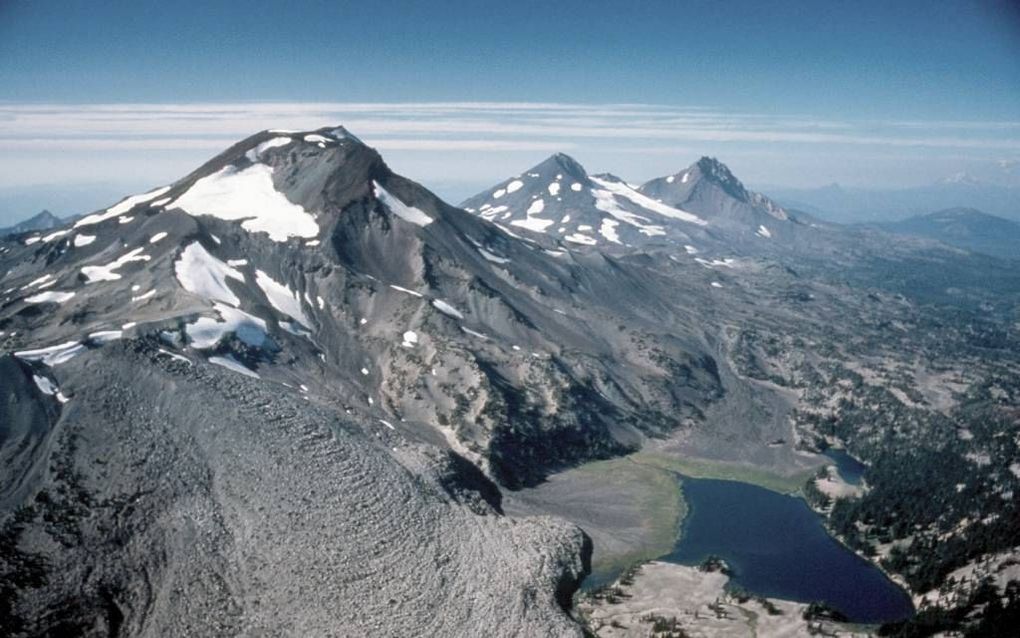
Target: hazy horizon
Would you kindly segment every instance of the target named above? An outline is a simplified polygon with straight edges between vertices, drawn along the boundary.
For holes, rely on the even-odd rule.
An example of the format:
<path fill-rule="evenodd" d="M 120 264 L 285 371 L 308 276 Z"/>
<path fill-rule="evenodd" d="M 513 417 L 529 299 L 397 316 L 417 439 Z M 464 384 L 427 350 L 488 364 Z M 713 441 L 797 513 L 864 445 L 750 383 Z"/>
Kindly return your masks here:
<path fill-rule="evenodd" d="M 611 172 L 634 182 L 678 171 L 705 155 L 718 157 L 750 186 L 805 188 L 831 184 L 874 189 L 912 188 L 962 173 L 996 184 L 1020 182 L 1020 12 L 1009 2 L 879 3 L 808 7 L 755 2 L 697 3 L 649 2 L 636 7 L 571 1 L 493 6 L 455 2 L 427 8 L 405 1 L 370 6 L 308 3 L 267 4 L 257 12 L 238 12 L 232 3 L 218 0 L 193 13 L 153 2 L 69 3 L 60 13 L 26 1 L 0 5 L 0 73 L 5 85 L 0 106 L 0 225 L 35 213 L 37 208 L 69 206 L 76 192 L 96 193 L 73 212 L 89 210 L 133 191 L 176 180 L 234 142 L 264 128 L 310 128 L 341 123 L 378 149 L 393 168 L 454 202 L 562 150 L 594 172 Z"/>

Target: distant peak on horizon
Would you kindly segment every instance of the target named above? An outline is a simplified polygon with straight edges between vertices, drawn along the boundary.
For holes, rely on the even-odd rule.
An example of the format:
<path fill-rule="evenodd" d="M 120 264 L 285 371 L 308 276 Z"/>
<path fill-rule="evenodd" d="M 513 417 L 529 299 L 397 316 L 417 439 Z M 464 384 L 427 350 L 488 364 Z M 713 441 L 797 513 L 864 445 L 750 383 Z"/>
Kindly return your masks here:
<path fill-rule="evenodd" d="M 588 176 L 587 171 L 581 163 L 573 157 L 563 152 L 556 152 L 551 155 L 541 162 L 532 167 L 528 172 L 541 174 L 548 172 L 553 172 L 565 174 L 576 179 L 581 179 Z"/>
<path fill-rule="evenodd" d="M 976 177 L 965 171 L 960 171 L 937 180 L 936 184 L 955 185 L 979 185 L 985 183 L 984 181 Z"/>

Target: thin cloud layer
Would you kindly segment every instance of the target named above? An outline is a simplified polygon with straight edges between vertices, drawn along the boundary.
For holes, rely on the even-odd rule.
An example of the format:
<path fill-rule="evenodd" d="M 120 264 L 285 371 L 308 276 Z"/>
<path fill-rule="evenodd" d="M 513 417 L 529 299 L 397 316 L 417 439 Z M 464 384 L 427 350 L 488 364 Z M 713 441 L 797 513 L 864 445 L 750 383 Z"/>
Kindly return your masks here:
<path fill-rule="evenodd" d="M 577 141 L 590 145 L 601 140 L 610 147 L 624 140 L 632 144 L 658 143 L 666 147 L 676 142 L 913 147 L 929 149 L 982 149 L 1020 152 L 1020 122 L 1001 121 L 921 122 L 844 121 L 806 117 L 724 112 L 707 108 L 630 104 L 589 105 L 583 104 L 454 102 L 448 103 L 232 103 L 174 104 L 0 104 L 0 146 L 6 149 L 39 148 L 89 150 L 168 150 L 220 148 L 222 143 L 264 128 L 306 129 L 342 123 L 378 148 L 425 151 L 462 150 L 476 151 L 549 150 L 569 148 Z"/>
<path fill-rule="evenodd" d="M 703 106 L 502 102 L 369 103 L 307 102 L 249 102 L 64 104 L 0 102 L 0 220 L 20 219 L 46 207 L 65 213 L 89 212 L 129 194 L 177 180 L 238 140 L 262 129 L 305 130 L 342 124 L 381 152 L 392 169 L 424 184 L 453 204 L 558 152 L 570 153 L 594 173 L 611 172 L 636 183 L 683 169 L 703 155 L 714 155 L 728 164 L 741 179 L 753 186 L 813 187 L 835 182 L 855 186 L 893 188 L 927 184 L 961 172 L 988 180 L 1015 180 L 1012 167 L 1020 158 L 1020 121 L 874 121 L 729 111 Z M 86 185 L 92 197 L 78 196 Z"/>

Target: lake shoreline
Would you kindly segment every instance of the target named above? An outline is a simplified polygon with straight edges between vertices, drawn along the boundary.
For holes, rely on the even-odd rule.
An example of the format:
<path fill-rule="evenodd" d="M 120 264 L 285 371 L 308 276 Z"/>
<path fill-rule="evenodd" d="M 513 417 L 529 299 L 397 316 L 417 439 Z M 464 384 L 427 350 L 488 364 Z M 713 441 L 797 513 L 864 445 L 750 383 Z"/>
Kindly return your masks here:
<path fill-rule="evenodd" d="M 710 635 L 718 638 L 741 637 L 752 635 L 838 635 L 850 637 L 874 636 L 874 625 L 839 622 L 823 617 L 808 618 L 810 606 L 804 603 L 773 598 L 736 596 L 729 587 L 730 578 L 720 571 L 703 571 L 695 567 L 660 561 L 651 561 L 635 567 L 626 577 L 618 580 L 606 591 L 597 594 L 587 593 L 579 598 L 576 610 L 579 619 L 596 635 L 606 638 L 645 638 L 653 630 L 682 630 L 695 635 Z"/>
<path fill-rule="evenodd" d="M 639 452 L 628 456 L 585 464 L 554 476 L 543 486 L 511 495 L 507 504 L 508 513 L 519 515 L 546 514 L 560 516 L 578 525 L 592 537 L 595 548 L 592 563 L 592 573 L 582 583 L 579 598 L 613 582 L 627 570 L 671 554 L 681 541 L 691 513 L 681 482 L 684 478 L 718 480 L 759 487 L 777 495 L 794 496 L 814 518 L 829 539 L 879 573 L 912 600 L 913 592 L 898 579 L 869 558 L 853 551 L 829 530 L 823 513 L 812 508 L 805 497 L 803 487 L 817 473 L 817 467 L 787 476 L 751 465 L 694 458 L 680 459 L 652 452 Z"/>
<path fill-rule="evenodd" d="M 718 556 L 727 561 L 734 570 L 733 583 L 753 594 L 806 603 L 817 601 L 827 603 L 859 623 L 878 624 L 910 618 L 915 612 L 911 592 L 889 577 L 879 566 L 851 551 L 825 527 L 825 520 L 802 499 L 793 495 L 781 495 L 750 484 L 716 479 L 697 479 L 681 476 L 689 513 L 680 532 L 680 539 L 674 551 L 657 560 L 695 566 L 709 556 Z"/>

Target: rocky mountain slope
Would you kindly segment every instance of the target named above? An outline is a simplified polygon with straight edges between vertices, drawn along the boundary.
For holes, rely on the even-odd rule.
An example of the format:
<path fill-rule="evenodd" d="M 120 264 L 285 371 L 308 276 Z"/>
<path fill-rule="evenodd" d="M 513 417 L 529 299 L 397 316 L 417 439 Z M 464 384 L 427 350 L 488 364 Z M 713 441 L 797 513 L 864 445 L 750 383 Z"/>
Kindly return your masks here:
<path fill-rule="evenodd" d="M 827 418 L 877 419 L 867 380 L 894 374 L 919 424 L 960 405 L 959 388 L 1017 375 L 1015 337 L 1008 329 L 1020 292 L 1017 275 L 935 243 L 815 223 L 748 191 L 718 162 L 703 159 L 684 172 L 634 188 L 610 176 L 592 176 L 560 154 L 455 209 L 389 168 L 378 154 L 342 128 L 306 132 L 266 131 L 240 142 L 176 182 L 127 199 L 55 230 L 18 234 L 0 243 L 0 388 L 3 398 L 0 564 L 7 633 L 153 634 L 172 626 L 175 633 L 339 633 L 343 635 L 579 635 L 580 628 L 565 612 L 592 548 L 580 529 L 548 518 L 502 515 L 501 490 L 533 486 L 558 470 L 644 448 L 797 474 L 820 464 L 819 446 L 848 442 L 877 468 L 884 467 L 881 433 L 827 429 Z M 962 464 L 989 442 L 982 432 L 951 450 Z M 846 385 L 847 404 L 829 402 L 831 388 Z M 991 456 L 997 478 L 1005 448 Z M 908 435 L 924 442 L 921 425 Z M 966 369 L 965 380 L 944 372 Z"/>
<path fill-rule="evenodd" d="M 481 359 L 487 351 L 505 361 L 520 351 L 481 331 L 475 315 L 494 316 L 510 333 L 518 323 L 498 277 L 476 278 L 471 269 L 490 271 L 482 246 L 500 252 L 500 232 L 441 203 L 419 186 L 390 173 L 376 153 L 339 129 L 301 134 L 264 133 L 240 143 L 176 183 L 132 198 L 45 235 L 24 235 L 2 247 L 3 428 L 0 449 L 4 459 L 2 557 L 5 635 L 72 632 L 82 635 L 341 633 L 347 635 L 580 635 L 563 610 L 586 567 L 588 542 L 578 529 L 545 519 L 516 520 L 501 516 L 498 490 L 477 468 L 446 451 L 445 440 L 469 455 L 451 425 L 484 431 L 485 423 L 444 416 L 481 411 L 498 364 Z M 533 354 L 526 329 L 518 328 L 529 350 L 518 355 L 532 375 L 574 383 L 559 365 Z M 531 249 L 506 246 L 507 257 Z M 463 344 L 477 342 L 478 360 Z"/>
<path fill-rule="evenodd" d="M 747 190 L 726 165 L 714 158 L 703 157 L 694 164 L 679 173 L 651 180 L 640 186 L 639 191 L 647 196 L 672 206 L 681 206 L 693 211 L 698 211 L 717 226 L 740 232 L 769 238 L 774 230 L 798 223 L 798 219 L 785 209 L 762 194 Z"/>
<path fill-rule="evenodd" d="M 156 328 L 164 338 L 208 357 L 233 358 L 250 373 L 322 390 L 387 419 L 430 425 L 410 428 L 456 444 L 457 449 L 509 485 L 533 481 L 558 464 L 617 452 L 635 444 L 642 429 L 668 428 L 719 393 L 714 370 L 697 345 L 678 338 L 643 349 L 634 342 L 645 331 L 662 331 L 646 308 L 634 310 L 640 283 L 594 312 L 582 312 L 621 280 L 612 260 L 597 254 L 574 255 L 554 246 L 519 240 L 496 227 L 441 202 L 425 189 L 391 173 L 376 153 L 348 136 L 336 139 L 317 132 L 297 139 L 268 132 L 239 144 L 178 183 L 135 197 L 53 233 L 25 238 L 6 257 L 11 266 L 3 324 L 24 345 L 81 341 L 94 332 L 121 330 L 130 336 Z M 686 371 L 687 382 L 678 384 L 671 378 L 673 368 Z"/>
<path fill-rule="evenodd" d="M 671 324 L 674 333 L 700 329 L 711 335 L 723 393 L 696 425 L 644 446 L 672 458 L 706 458 L 776 468 L 803 467 L 789 458 L 769 457 L 767 450 L 819 450 L 831 445 L 846 447 L 868 464 L 875 489 L 834 502 L 826 496 L 832 529 L 860 551 L 876 558 L 917 592 L 929 591 L 955 570 L 986 560 L 988 552 L 1008 552 L 1018 541 L 1015 524 L 1020 473 L 1011 470 L 1017 448 L 1001 439 L 1015 421 L 1020 364 L 1015 322 L 1020 280 L 1006 263 L 919 238 L 903 237 L 872 229 L 825 224 L 783 208 L 749 191 L 719 162 L 703 159 L 691 168 L 640 187 L 666 205 L 694 213 L 707 222 L 697 237 L 685 228 L 690 247 L 667 235 L 622 250 L 621 263 L 648 265 L 643 280 L 657 303 L 697 308 L 700 315 L 688 324 Z M 905 626 L 888 630 L 907 634 L 939 617 L 940 628 L 962 628 L 981 596 L 959 595 L 953 613 L 930 609 Z M 694 262 L 710 274 L 711 295 L 691 285 L 686 265 Z M 619 247 L 607 244 L 570 246 L 571 252 L 612 252 Z M 958 478 L 976 473 L 963 489 Z M 591 518 L 581 514 L 573 519 L 584 525 Z M 613 538 L 613 530 L 600 530 L 601 537 Z"/>
<path fill-rule="evenodd" d="M 585 568 L 586 539 L 579 530 L 549 519 L 514 520 L 501 515 L 495 489 L 474 470 L 440 450 L 400 436 L 382 423 L 359 420 L 334 402 L 190 360 L 161 346 L 159 340 L 132 338 L 112 342 L 46 368 L 9 355 L 2 359 L 5 417 L 31 415 L 31 427 L 4 437 L 4 453 L 16 452 L 18 475 L 5 468 L 4 511 L 9 513 L 0 532 L 0 616 L 5 635 L 313 635 L 581 635 L 562 609 Z M 46 394 L 59 383 L 59 394 Z"/>

